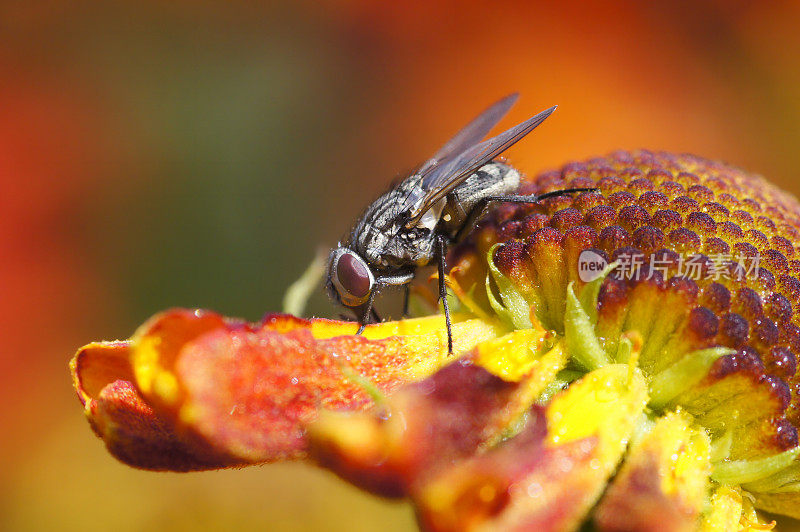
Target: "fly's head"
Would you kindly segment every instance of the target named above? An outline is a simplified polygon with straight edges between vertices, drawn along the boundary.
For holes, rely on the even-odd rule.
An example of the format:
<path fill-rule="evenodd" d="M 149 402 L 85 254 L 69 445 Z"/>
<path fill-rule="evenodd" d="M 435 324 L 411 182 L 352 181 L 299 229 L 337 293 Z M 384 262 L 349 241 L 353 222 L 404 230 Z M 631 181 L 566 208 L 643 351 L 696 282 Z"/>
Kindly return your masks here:
<path fill-rule="evenodd" d="M 331 299 L 338 302 L 347 307 L 354 308 L 364 305 L 369 299 L 375 285 L 375 278 L 368 264 L 359 254 L 348 248 L 341 245 L 331 251 L 328 265 L 326 286 Z"/>

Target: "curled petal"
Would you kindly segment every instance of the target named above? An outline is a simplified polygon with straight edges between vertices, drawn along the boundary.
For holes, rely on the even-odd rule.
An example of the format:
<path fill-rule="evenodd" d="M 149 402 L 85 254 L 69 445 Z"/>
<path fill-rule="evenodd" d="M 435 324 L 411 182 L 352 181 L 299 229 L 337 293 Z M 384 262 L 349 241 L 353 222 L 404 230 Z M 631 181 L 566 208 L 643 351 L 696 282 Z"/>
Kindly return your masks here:
<path fill-rule="evenodd" d="M 88 345 L 77 352 L 70 365 L 74 384 L 90 424 L 97 435 L 104 440 L 110 453 L 120 460 L 133 466 L 147 469 L 184 471 L 222 467 L 231 464 L 231 458 L 194 445 L 176 433 L 168 421 L 158 416 L 153 409 L 144 399 L 133 382 L 133 372 L 130 362 L 130 342 L 99 342 Z"/>
<path fill-rule="evenodd" d="M 134 466 L 153 469 L 202 469 L 303 457 L 307 446 L 305 426 L 316 418 L 320 409 L 339 410 L 363 409 L 373 404 L 366 381 L 384 394 L 430 373 L 448 359 L 443 319 L 436 317 L 370 326 L 363 336 L 354 336 L 355 324 L 325 320 L 304 320 L 283 315 L 269 315 L 259 324 L 227 319 L 211 312 L 176 309 L 157 315 L 140 328 L 128 343 L 90 345 L 78 352 L 73 362 L 77 390 L 97 431 L 118 458 Z M 496 336 L 498 327 L 482 320 L 462 320 L 454 325 L 455 351 L 463 352 L 479 341 Z M 172 464 L 174 454 L 162 450 L 174 448 L 178 441 L 195 460 L 177 460 Z M 148 442 L 145 446 L 119 445 L 122 435 L 127 441 Z M 113 384 L 99 403 L 99 393 L 108 384 Z"/>

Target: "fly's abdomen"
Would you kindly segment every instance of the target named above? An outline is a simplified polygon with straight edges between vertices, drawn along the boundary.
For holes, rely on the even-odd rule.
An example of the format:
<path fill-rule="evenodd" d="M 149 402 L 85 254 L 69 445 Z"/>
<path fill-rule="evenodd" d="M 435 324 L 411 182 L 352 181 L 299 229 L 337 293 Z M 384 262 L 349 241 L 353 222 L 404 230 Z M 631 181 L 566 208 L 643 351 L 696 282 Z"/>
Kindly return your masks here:
<path fill-rule="evenodd" d="M 520 184 L 520 174 L 516 169 L 504 163 L 493 161 L 480 168 L 447 196 L 448 201 L 442 214 L 442 221 L 448 233 L 455 233 L 466 223 L 474 208 L 488 197 L 510 195 L 516 192 Z"/>

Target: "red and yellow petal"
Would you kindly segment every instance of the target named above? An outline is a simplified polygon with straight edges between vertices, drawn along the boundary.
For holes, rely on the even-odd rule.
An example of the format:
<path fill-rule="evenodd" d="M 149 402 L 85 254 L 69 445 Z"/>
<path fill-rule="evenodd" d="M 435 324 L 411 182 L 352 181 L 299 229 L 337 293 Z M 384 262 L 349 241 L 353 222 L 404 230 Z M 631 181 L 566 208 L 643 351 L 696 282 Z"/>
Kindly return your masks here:
<path fill-rule="evenodd" d="M 516 421 L 522 420 L 539 393 L 531 390 L 542 387 L 540 375 L 552 373 L 564 359 L 562 346 L 556 346 L 541 356 L 541 364 L 535 366 L 522 378 L 513 380 L 501 378 L 475 362 L 472 355 L 452 362 L 424 380 L 404 387 L 368 412 L 352 413 L 325 412 L 310 428 L 313 455 L 317 461 L 352 482 L 375 492 L 390 496 L 413 495 L 418 486 L 455 462 L 466 458 L 500 440 Z M 485 349 L 485 344 L 497 344 L 501 341 L 489 340 L 475 350 Z M 540 355 L 532 351 L 529 356 L 533 358 Z"/>
<path fill-rule="evenodd" d="M 212 452 L 204 445 L 196 445 L 179 435 L 167 420 L 159 416 L 134 385 L 133 371 L 130 361 L 130 342 L 100 342 L 87 345 L 78 351 L 71 363 L 73 381 L 89 422 L 96 434 L 105 442 L 109 452 L 120 460 L 133 466 L 145 469 L 183 471 L 216 468 L 232 464 L 232 458 L 220 453 Z"/>
<path fill-rule="evenodd" d="M 623 465 L 604 496 L 595 513 L 595 522 L 600 530 L 654 530 L 687 531 L 696 529 L 698 518 L 705 509 L 709 487 L 709 476 L 711 472 L 710 453 L 710 441 L 705 432 L 694 426 L 690 416 L 678 413 L 671 413 L 655 421 L 654 427 L 638 441 L 634 442 Z"/>
<path fill-rule="evenodd" d="M 111 344 L 92 344 L 79 351 L 72 363 L 77 391 L 98 434 L 105 440 L 114 455 L 133 466 L 155 469 L 200 469 L 303 457 L 307 447 L 305 428 L 322 409 L 349 410 L 365 408 L 374 403 L 361 379 L 365 379 L 384 393 L 428 375 L 447 359 L 443 319 L 435 317 L 369 326 L 364 336 L 353 336 L 354 324 L 324 320 L 306 320 L 275 314 L 256 324 L 226 319 L 212 312 L 175 309 L 158 315 L 141 327 L 130 341 Z M 454 325 L 455 351 L 462 352 L 477 342 L 498 335 L 499 326 L 478 320 L 462 320 Z M 194 460 L 183 459 L 172 468 L 166 448 L 173 449 L 177 441 Z M 127 423 L 120 427 L 119 418 Z"/>

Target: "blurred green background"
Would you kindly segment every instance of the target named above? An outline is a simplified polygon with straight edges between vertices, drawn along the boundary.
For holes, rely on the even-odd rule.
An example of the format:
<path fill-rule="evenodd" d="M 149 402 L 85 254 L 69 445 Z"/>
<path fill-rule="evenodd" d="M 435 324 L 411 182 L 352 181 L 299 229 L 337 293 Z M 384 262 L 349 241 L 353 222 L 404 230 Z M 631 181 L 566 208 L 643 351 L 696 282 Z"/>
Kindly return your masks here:
<path fill-rule="evenodd" d="M 413 530 L 410 508 L 374 499 L 307 465 L 285 464 L 200 474 L 157 474 L 133 470 L 112 460 L 86 424 L 67 377 L 67 361 L 78 346 L 96 339 L 127 338 L 146 317 L 171 306 L 198 306 L 254 320 L 280 308 L 282 294 L 319 249 L 332 245 L 362 208 L 395 177 L 422 160 L 483 107 L 512 90 L 523 95 L 504 125 L 508 127 L 555 103 L 559 111 L 531 137 L 508 153 L 512 163 L 529 173 L 619 148 L 668 149 L 724 159 L 760 173 L 798 193 L 800 98 L 800 9 L 797 2 L 700 1 L 696 2 L 404 2 L 395 6 L 369 2 L 86 2 L 0 2 L 0 244 L 5 261 L 0 262 L 0 423 L 0 530 Z M 320 291 L 309 310 L 322 316 L 335 313 Z"/>

